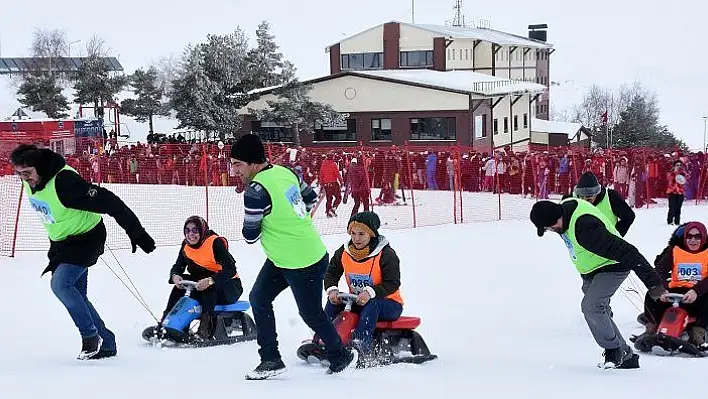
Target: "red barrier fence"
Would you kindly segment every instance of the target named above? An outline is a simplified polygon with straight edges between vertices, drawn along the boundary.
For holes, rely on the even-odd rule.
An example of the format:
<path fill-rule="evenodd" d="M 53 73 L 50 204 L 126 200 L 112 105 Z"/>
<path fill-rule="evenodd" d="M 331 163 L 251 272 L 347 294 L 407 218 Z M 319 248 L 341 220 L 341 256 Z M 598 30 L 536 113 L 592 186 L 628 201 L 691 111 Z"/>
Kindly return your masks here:
<path fill-rule="evenodd" d="M 559 199 L 562 193 L 570 192 L 580 174 L 587 170 L 593 171 L 603 183 L 621 192 L 634 208 L 662 205 L 666 196 L 667 175 L 674 159 L 683 159 L 689 171 L 686 199 L 704 199 L 706 195 L 706 163 L 703 154 L 666 153 L 651 149 L 627 149 L 581 154 L 570 149 L 530 152 L 499 151 L 492 157 L 455 146 L 423 146 L 409 144 L 401 147 L 373 148 L 364 147 L 295 149 L 280 145 L 268 145 L 268 155 L 272 162 L 291 167 L 318 190 L 327 192 L 313 217 L 321 234 L 344 233 L 349 216 L 358 210 L 372 209 L 381 215 L 383 229 L 402 229 L 433 225 L 525 219 L 533 202 L 543 198 Z M 73 167 L 86 179 L 109 188 L 122 198 L 135 212 L 160 246 L 178 245 L 182 239 L 182 226 L 185 219 L 194 214 L 204 216 L 214 230 L 232 240 L 241 239 L 244 186 L 229 163 L 229 147 L 212 144 L 172 144 L 121 146 L 98 146 L 94 143 L 75 147 L 84 149 L 76 154 L 66 156 L 67 163 Z M 0 154 L 0 255 L 12 256 L 18 251 L 46 250 L 48 242 L 46 234 L 23 195 L 19 179 L 14 175 L 6 155 Z M 112 219 L 106 218 L 109 248 L 129 248 L 129 240 Z"/>

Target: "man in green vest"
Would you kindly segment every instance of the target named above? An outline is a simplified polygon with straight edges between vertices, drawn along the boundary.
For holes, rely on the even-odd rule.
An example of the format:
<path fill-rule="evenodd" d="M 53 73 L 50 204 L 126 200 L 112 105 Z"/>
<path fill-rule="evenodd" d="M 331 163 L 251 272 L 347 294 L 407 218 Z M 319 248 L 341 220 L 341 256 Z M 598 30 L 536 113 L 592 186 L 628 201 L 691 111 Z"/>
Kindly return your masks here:
<path fill-rule="evenodd" d="M 635 213 L 621 195 L 620 193 L 613 189 L 606 188 L 600 185 L 594 173 L 590 172 L 585 172 L 580 177 L 572 195 L 576 198 L 581 198 L 589 202 L 599 209 L 605 216 L 615 227 L 622 237 L 624 237 L 635 220 Z M 568 194 L 563 197 L 563 200 L 572 196 Z"/>
<path fill-rule="evenodd" d="M 82 338 L 82 348 L 78 358 L 82 360 L 106 358 L 116 356 L 117 352 L 115 338 L 87 297 L 88 268 L 96 263 L 105 250 L 106 230 L 101 214 L 107 214 L 113 217 L 129 236 L 134 254 L 138 245 L 147 254 L 155 250 L 155 243 L 142 226 L 133 212 L 114 194 L 106 189 L 86 182 L 74 169 L 67 165 L 62 156 L 48 149 L 40 149 L 33 145 L 20 145 L 11 153 L 11 163 L 23 182 L 24 190 L 34 211 L 39 215 L 51 241 L 48 253 L 49 263 L 42 274 L 52 272 L 51 289 L 68 311 Z"/>
<path fill-rule="evenodd" d="M 324 342 L 329 362 L 328 373 L 338 373 L 357 365 L 358 351 L 344 347 L 338 334 L 323 309 L 324 277 L 329 261 L 328 252 L 311 219 L 310 211 L 317 201 L 317 194 L 290 169 L 277 165 L 270 164 L 267 160 L 264 147 L 259 137 L 253 134 L 245 134 L 231 147 L 231 161 L 243 181 L 247 186 L 244 195 L 245 212 L 243 230 L 244 239 L 250 244 L 260 241 L 267 258 L 257 277 L 249 297 L 257 329 L 257 339 L 261 361 L 254 371 L 246 375 L 247 380 L 266 379 L 285 372 L 286 368 L 278 349 L 273 302 L 282 291 L 290 287 L 303 320 Z"/>
<path fill-rule="evenodd" d="M 572 262 L 581 276 L 584 296 L 581 303 L 581 308 L 588 326 L 598 345 L 604 349 L 604 361 L 598 367 L 625 369 L 639 368 L 639 356 L 635 354 L 627 344 L 613 320 L 609 303 L 611 298 L 630 273 L 634 271 L 647 288 L 652 298 L 660 298 L 667 292 L 659 275 L 639 251 L 634 246 L 623 239 L 614 226 L 598 209 L 585 200 L 569 198 L 557 203 L 550 201 L 540 201 L 534 204 L 530 213 L 530 220 L 535 225 L 539 238 L 547 231 L 557 232 L 566 245 Z"/>

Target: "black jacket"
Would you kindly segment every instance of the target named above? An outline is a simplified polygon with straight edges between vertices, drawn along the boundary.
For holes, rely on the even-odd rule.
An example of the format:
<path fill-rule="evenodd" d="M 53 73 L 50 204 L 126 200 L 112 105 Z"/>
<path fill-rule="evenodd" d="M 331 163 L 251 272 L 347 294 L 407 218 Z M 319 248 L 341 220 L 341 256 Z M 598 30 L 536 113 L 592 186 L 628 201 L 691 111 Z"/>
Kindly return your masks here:
<path fill-rule="evenodd" d="M 183 242 L 176 260 L 170 271 L 169 283 L 173 285 L 172 276 L 177 275 L 184 277 L 185 269 L 192 278 L 199 280 L 210 277 L 214 279 L 215 284 L 219 284 L 233 279 L 237 272 L 235 260 L 227 249 L 226 243 L 222 240 L 217 239 L 213 241 L 212 247 L 214 259 L 223 269 L 218 272 L 213 272 L 199 265 L 185 255 L 184 249 L 187 244 L 186 240 Z M 205 238 L 217 234 L 209 229 Z M 193 248 L 199 248 L 201 244 Z"/>
<path fill-rule="evenodd" d="M 372 287 L 376 298 L 384 298 L 392 294 L 398 290 L 400 286 L 400 262 L 396 253 L 390 246 L 387 240 L 384 236 L 379 236 L 376 241 L 372 240 L 370 254 L 362 263 L 381 253 L 380 262 L 382 278 L 381 283 Z M 338 249 L 333 255 L 331 259 L 324 278 L 324 285 L 325 291 L 331 287 L 337 287 L 340 279 L 344 273 L 344 269 L 341 260 L 344 252 L 349 244 L 345 244 Z"/>
<path fill-rule="evenodd" d="M 62 156 L 47 149 L 43 149 L 43 163 L 36 168 L 40 178 L 40 182 L 32 191 L 33 193 L 43 189 L 51 178 L 55 176 L 55 185 L 57 196 L 62 205 L 68 208 L 110 215 L 125 230 L 129 237 L 134 238 L 146 233 L 136 216 L 121 199 L 107 189 L 89 183 L 76 173 L 69 171 L 60 171 L 66 164 Z M 61 241 L 50 241 L 50 248 L 48 252 L 49 264 L 42 273 L 53 272 L 60 263 L 67 263 L 79 266 L 89 267 L 97 263 L 100 256 L 104 253 L 106 238 L 106 229 L 102 219 L 98 225 L 88 232 L 78 235 L 69 237 Z"/>
<path fill-rule="evenodd" d="M 656 271 L 639 251 L 634 246 L 623 239 L 609 232 L 601 220 L 594 216 L 588 214 L 579 216 L 576 221 L 575 230 L 575 235 L 578 245 L 595 254 L 617 262 L 594 271 L 583 277 L 589 277 L 600 272 L 611 272 L 634 271 L 647 288 L 663 287 L 662 280 Z M 577 201 L 563 203 L 563 225 L 568 227 L 571 216 L 577 209 Z"/>
<path fill-rule="evenodd" d="M 608 195 L 611 208 L 614 215 L 617 216 L 618 220 L 615 226 L 619 233 L 624 237 L 635 220 L 635 213 L 618 192 L 612 189 L 607 189 L 603 187 L 593 203 L 595 206 L 603 200 L 606 194 Z M 564 199 L 572 197 L 572 194 L 566 194 L 561 198 Z"/>

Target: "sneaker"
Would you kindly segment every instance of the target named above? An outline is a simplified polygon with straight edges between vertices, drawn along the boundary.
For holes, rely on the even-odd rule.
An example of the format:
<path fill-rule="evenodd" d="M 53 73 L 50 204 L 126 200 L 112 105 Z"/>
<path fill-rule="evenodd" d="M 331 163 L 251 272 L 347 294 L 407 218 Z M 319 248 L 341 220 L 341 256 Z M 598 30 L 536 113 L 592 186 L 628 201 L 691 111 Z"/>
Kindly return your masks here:
<path fill-rule="evenodd" d="M 98 354 L 102 345 L 103 339 L 98 335 L 91 337 L 82 339 L 82 349 L 80 353 L 77 358 L 80 360 L 87 360 Z"/>
<path fill-rule="evenodd" d="M 326 374 L 334 374 L 343 372 L 351 369 L 356 367 L 358 362 L 359 356 L 358 350 L 345 348 L 344 351 L 343 360 L 337 364 L 330 364 Z"/>
<path fill-rule="evenodd" d="M 620 369 L 632 369 L 639 368 L 639 364 L 638 362 L 639 356 L 633 353 L 629 347 L 622 348 L 608 349 L 603 353 L 604 359 L 604 363 L 599 364 L 598 367 L 605 369 L 611 368 Z"/>
<path fill-rule="evenodd" d="M 287 368 L 281 359 L 271 361 L 262 361 L 253 371 L 249 373 L 245 376 L 247 380 L 262 380 L 270 378 L 286 372 Z"/>
<path fill-rule="evenodd" d="M 109 350 L 105 349 L 101 349 L 101 350 L 89 359 L 94 360 L 96 360 L 114 357 L 117 356 L 117 350 L 113 349 Z"/>

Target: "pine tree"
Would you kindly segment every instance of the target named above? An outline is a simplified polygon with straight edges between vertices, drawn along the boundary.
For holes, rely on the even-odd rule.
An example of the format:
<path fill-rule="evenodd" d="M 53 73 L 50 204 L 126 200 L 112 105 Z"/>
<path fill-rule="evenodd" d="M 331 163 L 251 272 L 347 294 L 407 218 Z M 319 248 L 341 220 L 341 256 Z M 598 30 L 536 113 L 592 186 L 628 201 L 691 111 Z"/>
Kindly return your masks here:
<path fill-rule="evenodd" d="M 149 133 L 154 133 L 153 124 L 153 120 L 154 116 L 169 116 L 169 108 L 164 102 L 164 84 L 158 84 L 158 72 L 156 68 L 150 67 L 147 71 L 140 69 L 136 70 L 127 80 L 132 87 L 136 98 L 126 99 L 121 104 L 121 112 L 126 115 L 134 117 L 139 122 L 149 122 Z"/>
<path fill-rule="evenodd" d="M 293 138 L 294 144 L 299 146 L 301 142 L 300 134 L 314 134 L 315 123 L 330 126 L 343 123 L 347 116 L 338 112 L 328 105 L 313 101 L 309 96 L 310 87 L 303 84 L 296 79 L 274 92 L 277 97 L 275 101 L 267 101 L 267 108 L 261 110 L 249 109 L 250 113 L 254 114 L 258 119 L 280 124 L 289 127 L 293 130 Z"/>
<path fill-rule="evenodd" d="M 257 46 L 249 51 L 248 56 L 248 61 L 251 69 L 249 86 L 250 90 L 255 89 L 277 86 L 287 83 L 295 78 L 295 67 L 290 61 L 284 60 L 283 54 L 278 51 L 279 47 L 275 42 L 275 38 L 270 32 L 270 24 L 266 21 L 262 21 L 259 25 L 256 32 L 256 40 Z"/>
<path fill-rule="evenodd" d="M 24 79 L 17 93 L 19 96 L 18 101 L 23 105 L 30 108 L 34 111 L 44 112 L 49 118 L 58 119 L 64 119 L 70 115 L 66 112 L 70 110 L 68 99 L 62 94 L 62 89 L 54 75 L 46 73 L 33 73 L 24 77 Z"/>
<path fill-rule="evenodd" d="M 671 133 L 666 126 L 659 125 L 659 113 L 660 113 L 655 95 L 644 96 L 640 95 L 635 95 L 627 109 L 620 113 L 620 120 L 612 129 L 612 139 L 613 147 L 617 148 L 638 147 L 664 148 L 679 147 L 685 148 L 685 144 Z"/>

